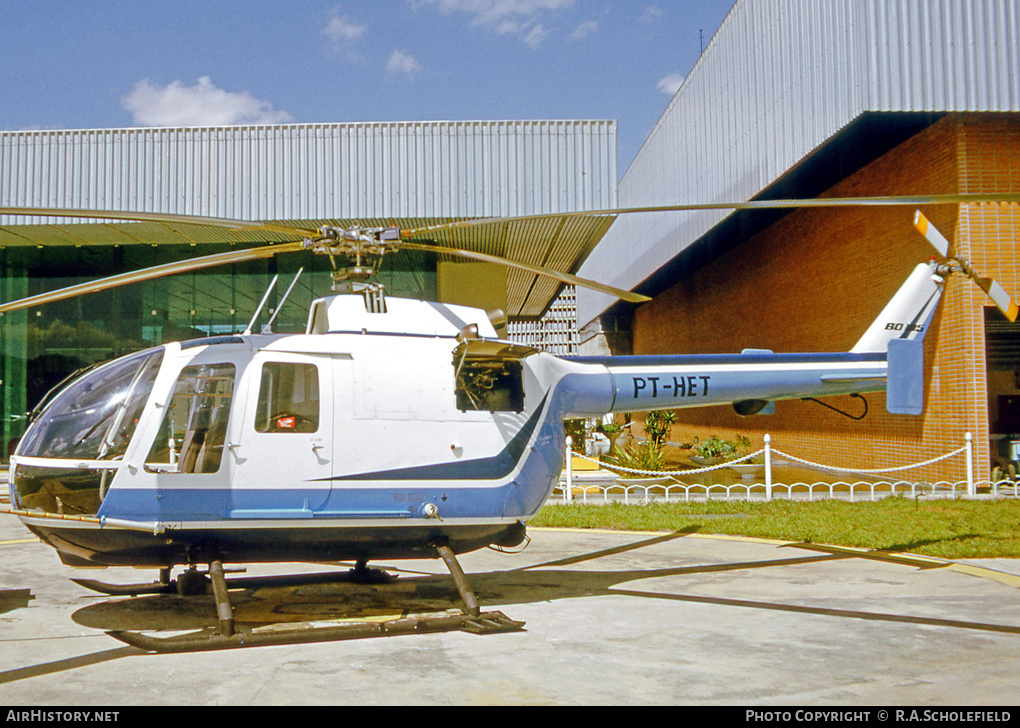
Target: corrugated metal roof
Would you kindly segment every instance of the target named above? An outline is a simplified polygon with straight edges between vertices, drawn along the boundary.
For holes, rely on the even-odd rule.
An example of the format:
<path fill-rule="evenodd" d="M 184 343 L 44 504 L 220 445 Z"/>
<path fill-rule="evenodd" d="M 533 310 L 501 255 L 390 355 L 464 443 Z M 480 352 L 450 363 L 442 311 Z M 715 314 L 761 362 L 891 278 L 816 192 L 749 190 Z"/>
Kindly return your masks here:
<path fill-rule="evenodd" d="M 314 229 L 323 224 L 394 224 L 406 229 L 463 218 L 522 215 L 611 208 L 616 204 L 616 121 L 555 120 L 551 121 L 456 121 L 0 132 L 0 206 L 129 210 L 283 222 Z M 282 238 L 265 232 L 230 232 L 197 226 L 1 216 L 0 245 L 150 244 L 234 242 L 256 244 Z M 511 233 L 497 226 L 433 236 L 452 245 L 574 272 L 606 226 L 598 221 L 566 226 L 545 220 L 515 225 Z M 536 285 L 532 274 L 511 273 L 511 315 L 539 316 L 561 287 L 558 283 Z"/>
<path fill-rule="evenodd" d="M 753 198 L 863 113 L 875 111 L 1020 111 L 1020 0 L 738 0 L 681 86 L 620 183 L 619 200 L 621 207 L 747 200 Z M 692 213 L 621 216 L 582 267 L 580 275 L 630 290 L 691 245 L 727 215 L 724 210 Z M 578 321 L 590 322 L 615 301 L 602 294 L 578 289 Z"/>

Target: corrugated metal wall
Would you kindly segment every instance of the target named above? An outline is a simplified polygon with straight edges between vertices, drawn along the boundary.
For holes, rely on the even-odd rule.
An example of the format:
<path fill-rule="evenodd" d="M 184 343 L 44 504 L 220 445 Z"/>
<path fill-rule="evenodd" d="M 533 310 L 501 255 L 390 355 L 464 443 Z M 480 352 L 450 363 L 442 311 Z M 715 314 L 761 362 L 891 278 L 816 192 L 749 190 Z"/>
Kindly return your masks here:
<path fill-rule="evenodd" d="M 622 181 L 618 192 L 620 206 L 749 200 L 861 114 L 870 111 L 1020 111 L 1020 0 L 738 0 L 660 119 Z M 581 269 L 580 274 L 627 290 L 635 286 L 718 223 L 728 212 L 706 212 L 620 217 Z M 588 290 L 578 290 L 578 320 L 583 324 L 593 320 L 613 302 L 612 298 Z"/>
<path fill-rule="evenodd" d="M 584 120 L 366 123 L 180 128 L 0 132 L 0 204 L 11 206 L 70 207 L 207 215 L 254 220 L 402 217 L 459 217 L 527 214 L 614 207 L 616 180 L 616 122 Z M 34 221 L 7 217 L 0 222 L 15 224 Z"/>
<path fill-rule="evenodd" d="M 536 348 L 560 356 L 570 356 L 578 354 L 578 332 L 576 324 L 576 287 L 568 284 L 552 303 L 544 317 L 538 321 L 509 321 L 507 329 L 507 338 L 511 341 Z"/>

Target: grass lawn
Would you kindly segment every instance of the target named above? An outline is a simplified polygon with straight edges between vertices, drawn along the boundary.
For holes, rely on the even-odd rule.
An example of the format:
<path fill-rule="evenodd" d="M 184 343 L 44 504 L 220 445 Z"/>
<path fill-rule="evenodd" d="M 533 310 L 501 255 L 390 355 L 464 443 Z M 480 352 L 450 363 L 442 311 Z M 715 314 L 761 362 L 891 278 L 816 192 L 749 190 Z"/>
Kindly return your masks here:
<path fill-rule="evenodd" d="M 947 559 L 974 558 L 1020 558 L 1020 500 L 966 500 L 890 497 L 874 502 L 848 502 L 837 500 L 806 502 L 777 501 L 767 502 L 723 501 L 637 505 L 568 505 L 546 504 L 529 523 L 534 526 L 723 534 L 856 547 L 912 553 Z"/>

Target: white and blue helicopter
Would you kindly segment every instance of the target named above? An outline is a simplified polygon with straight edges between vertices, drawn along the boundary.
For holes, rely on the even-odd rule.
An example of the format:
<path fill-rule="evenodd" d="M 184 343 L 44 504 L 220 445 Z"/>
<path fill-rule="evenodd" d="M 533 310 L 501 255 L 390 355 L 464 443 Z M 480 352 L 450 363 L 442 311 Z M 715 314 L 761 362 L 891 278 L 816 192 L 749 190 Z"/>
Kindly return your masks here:
<path fill-rule="evenodd" d="M 313 301 L 304 334 L 243 333 L 165 344 L 96 366 L 54 393 L 36 413 L 10 461 L 10 509 L 68 565 L 159 568 L 159 582 L 125 586 L 78 579 L 78 583 L 108 594 L 201 593 L 211 584 L 219 615 L 215 629 L 167 639 L 129 631 L 110 634 L 149 651 L 184 651 L 436 630 L 507 631 L 523 626 L 498 612 L 483 612 L 455 556 L 485 547 L 515 547 L 526 539 L 526 524 L 551 494 L 565 464 L 564 420 L 616 413 L 730 404 L 741 414 L 756 414 L 778 400 L 886 391 L 890 412 L 915 415 L 923 412 L 923 338 L 949 275 L 960 272 L 974 279 L 1012 320 L 1018 307 L 996 282 L 978 276 L 919 212 L 914 222 L 936 247 L 942 259 L 918 266 L 850 352 L 786 354 L 751 349 L 738 354 L 561 358 L 497 338 L 493 313 L 468 307 L 385 296 L 365 261 L 403 247 L 500 263 L 639 302 L 649 299 L 567 274 L 429 242 L 440 231 L 495 222 L 473 220 L 410 230 L 328 226 L 310 231 L 279 224 L 136 212 L 0 207 L 0 214 L 186 223 L 277 232 L 282 242 L 128 273 L 0 305 L 1 313 L 165 275 L 307 249 L 354 263 L 335 272 L 334 294 Z M 355 561 L 354 578 L 379 577 L 366 563 L 372 560 L 443 558 L 465 605 L 462 614 L 290 631 L 235 626 L 228 590 L 247 579 L 226 579 L 224 564 Z M 750 202 L 583 212 L 579 215 L 609 215 L 718 207 L 741 209 L 873 204 L 918 205 L 969 201 L 957 196 Z"/>

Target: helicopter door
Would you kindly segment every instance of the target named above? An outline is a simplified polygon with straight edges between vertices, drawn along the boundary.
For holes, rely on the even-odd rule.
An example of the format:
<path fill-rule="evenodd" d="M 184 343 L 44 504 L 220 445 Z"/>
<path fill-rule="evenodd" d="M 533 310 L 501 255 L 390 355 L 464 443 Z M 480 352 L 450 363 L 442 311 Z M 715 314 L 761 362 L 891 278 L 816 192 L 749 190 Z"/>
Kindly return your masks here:
<path fill-rule="evenodd" d="M 145 471 L 154 474 L 159 503 L 164 511 L 192 515 L 218 516 L 226 503 L 227 463 L 225 447 L 233 402 L 238 364 L 225 360 L 220 362 L 188 365 L 180 372 L 168 402 L 162 405 L 164 413 L 160 429 L 145 460 Z"/>
<path fill-rule="evenodd" d="M 314 510 L 323 504 L 329 495 L 333 452 L 332 378 L 329 358 L 266 352 L 254 360 L 245 387 L 246 406 L 243 421 L 235 442 L 227 443 L 234 463 L 228 516 L 236 518 L 280 518 L 311 517 Z"/>

